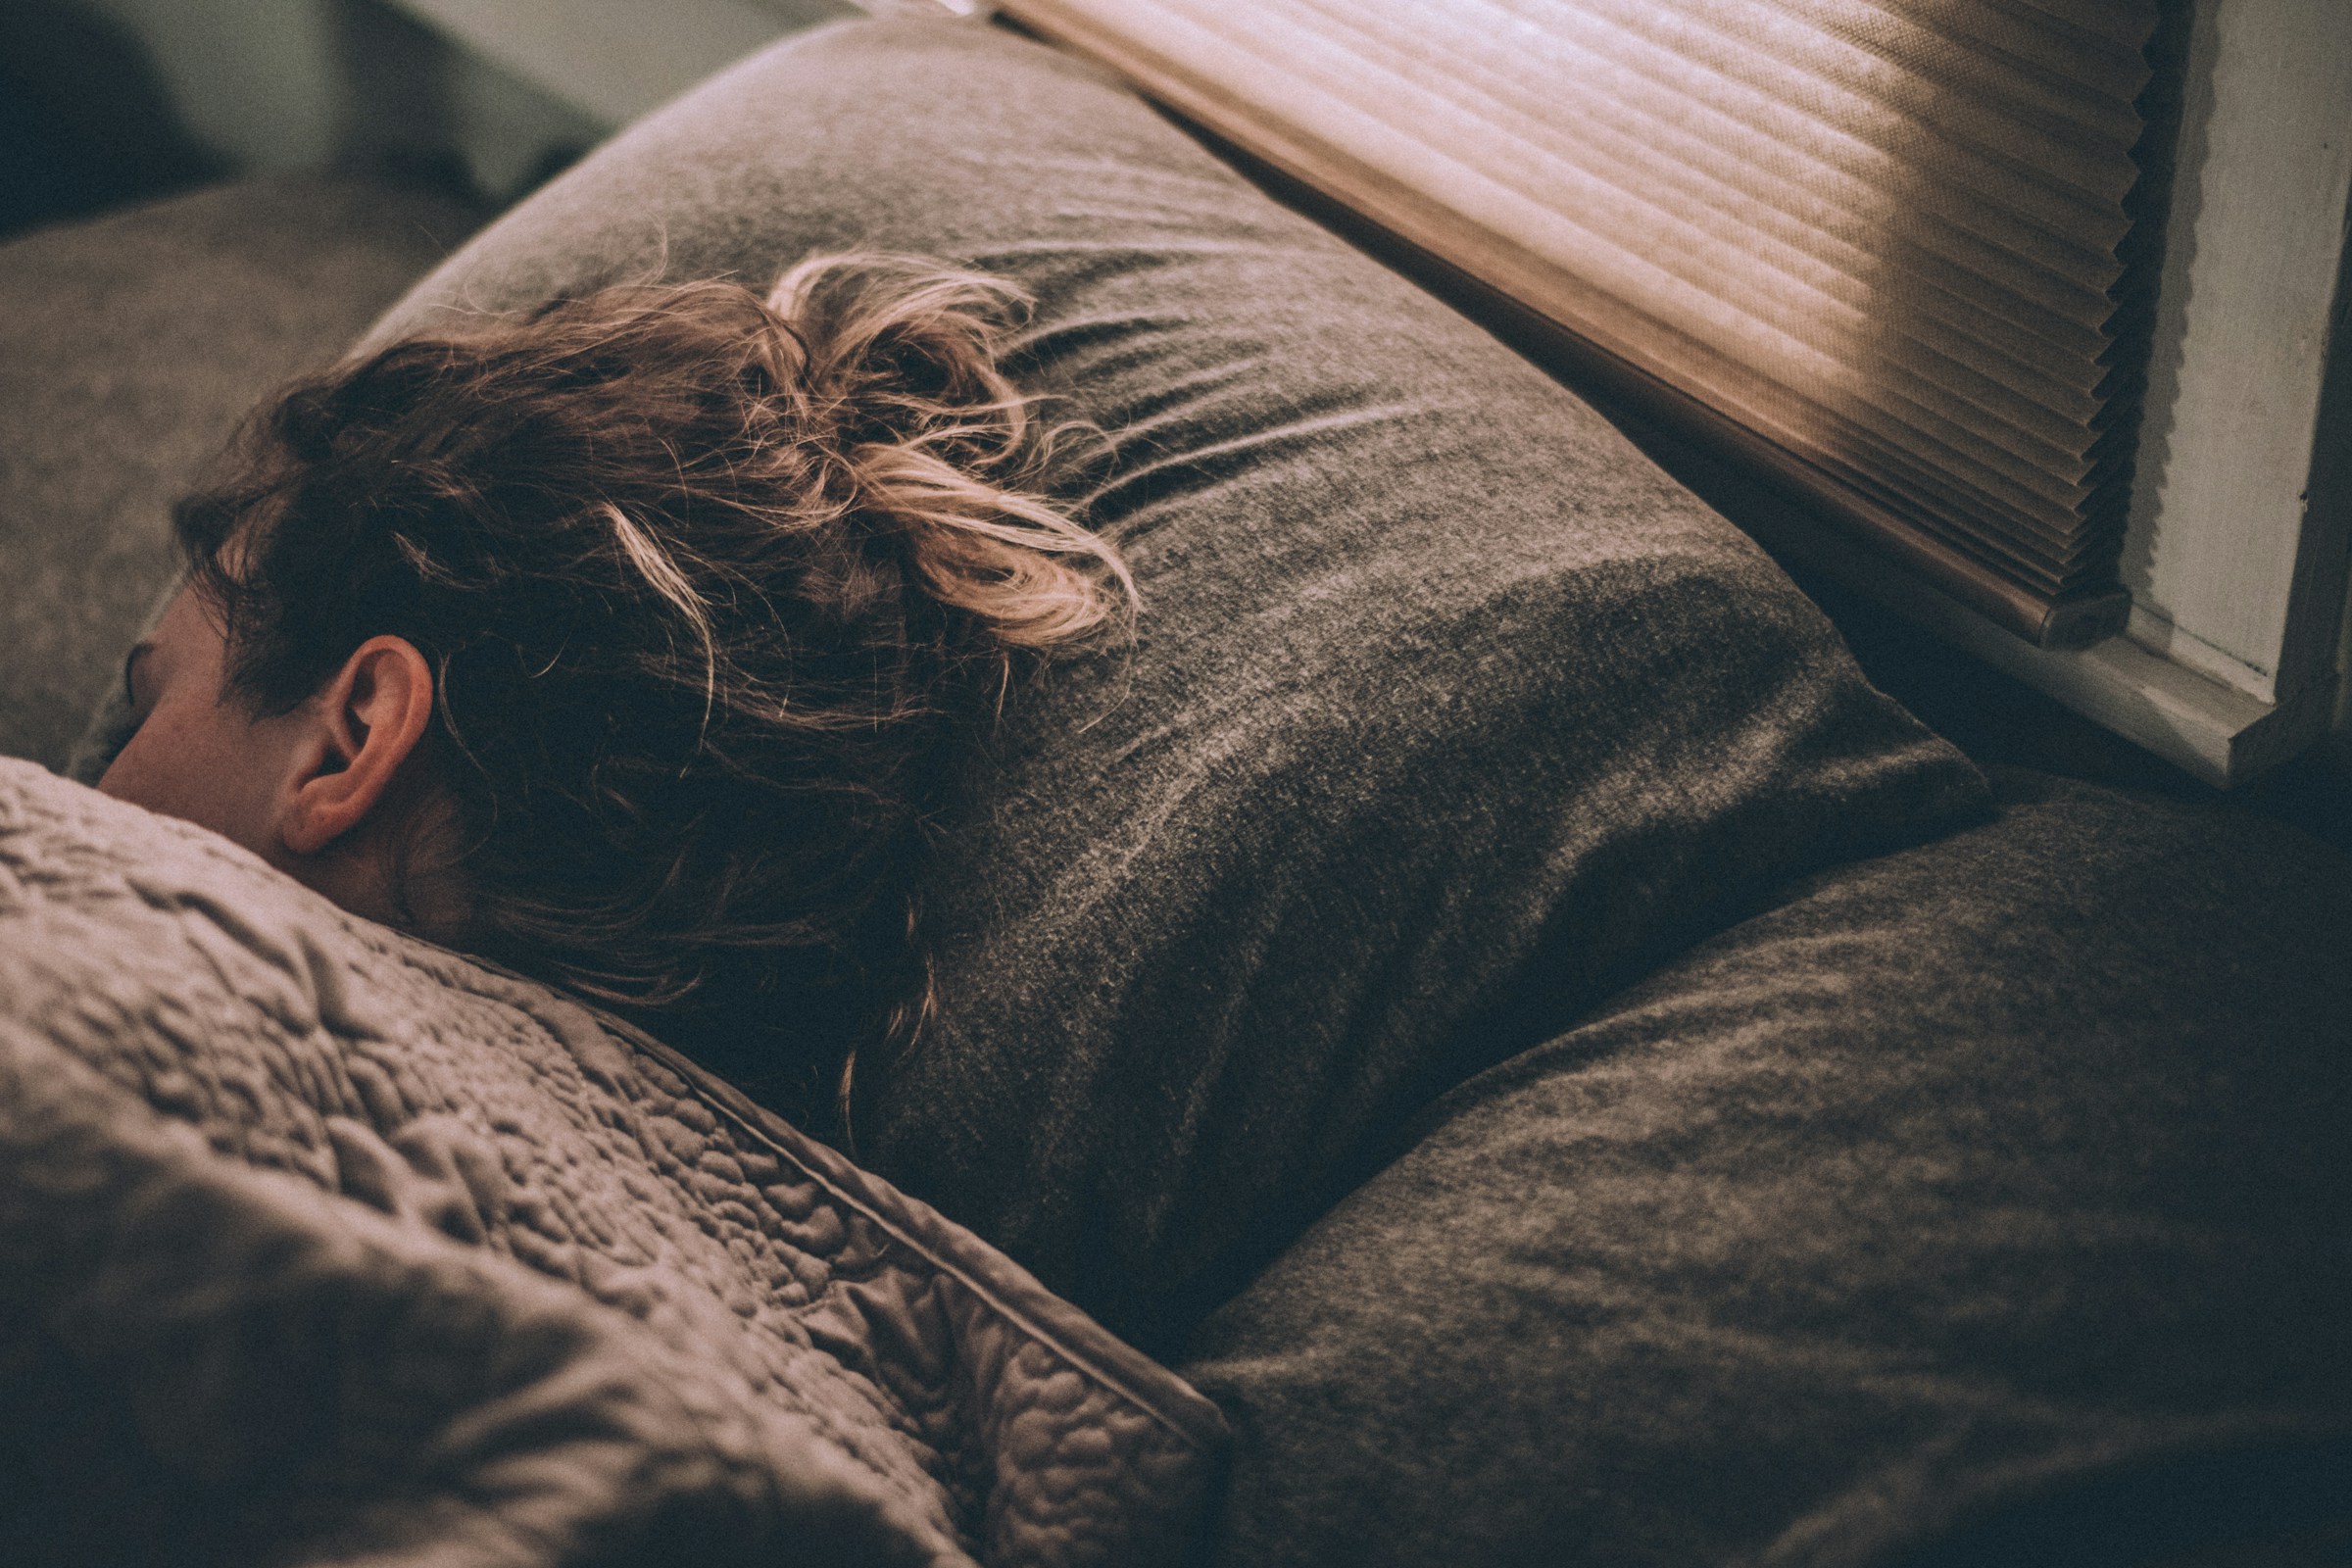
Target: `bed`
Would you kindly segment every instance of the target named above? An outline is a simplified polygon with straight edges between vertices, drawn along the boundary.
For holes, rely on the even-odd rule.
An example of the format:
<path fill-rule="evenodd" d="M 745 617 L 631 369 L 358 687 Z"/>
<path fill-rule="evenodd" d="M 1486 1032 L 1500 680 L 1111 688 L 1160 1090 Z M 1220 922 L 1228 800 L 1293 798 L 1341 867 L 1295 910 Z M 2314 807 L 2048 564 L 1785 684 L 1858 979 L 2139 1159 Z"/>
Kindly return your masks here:
<path fill-rule="evenodd" d="M 1135 641 L 1053 663 L 1015 691 L 935 880 L 943 1012 L 921 1051 L 861 1089 L 853 1159 L 761 1113 L 756 1061 L 691 1061 L 549 991 L 342 915 L 205 834 L 125 809 L 25 762 L 0 769 L 0 953 L 9 991 L 0 1181 L 0 1528 L 9 1561 L 860 1561 L 1805 1565 L 2324 1563 L 2352 1552 L 2352 860 L 2279 825 L 1972 760 L 1866 680 L 1832 625 L 1769 558 L 1581 400 L 1424 292 L 1263 194 L 1099 71 L 980 23 L 892 20 L 821 28 L 740 65 L 621 135 L 461 247 L 359 331 L 466 216 L 415 194 L 304 184 L 234 187 L 20 240 L 2 252 L 11 751 L 90 780 L 119 734 L 78 723 L 169 572 L 159 502 L 242 404 L 301 358 L 623 277 L 768 276 L 807 251 L 864 246 L 950 256 L 1031 291 L 1015 377 L 1108 439 L 1066 484 L 1130 555 L 1147 609 Z"/>

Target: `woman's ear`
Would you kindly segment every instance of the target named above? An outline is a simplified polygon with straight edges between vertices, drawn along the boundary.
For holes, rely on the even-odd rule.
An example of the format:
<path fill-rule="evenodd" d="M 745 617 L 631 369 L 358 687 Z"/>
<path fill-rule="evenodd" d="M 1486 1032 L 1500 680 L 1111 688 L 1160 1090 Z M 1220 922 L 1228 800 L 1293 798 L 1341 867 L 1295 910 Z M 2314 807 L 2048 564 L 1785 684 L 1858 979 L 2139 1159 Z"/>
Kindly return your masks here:
<path fill-rule="evenodd" d="M 278 834 L 286 849 L 300 856 L 319 855 L 368 819 L 424 736 L 431 716 L 435 689 L 431 667 L 412 643 L 381 634 L 362 644 L 306 707 L 311 710 L 281 808 Z"/>

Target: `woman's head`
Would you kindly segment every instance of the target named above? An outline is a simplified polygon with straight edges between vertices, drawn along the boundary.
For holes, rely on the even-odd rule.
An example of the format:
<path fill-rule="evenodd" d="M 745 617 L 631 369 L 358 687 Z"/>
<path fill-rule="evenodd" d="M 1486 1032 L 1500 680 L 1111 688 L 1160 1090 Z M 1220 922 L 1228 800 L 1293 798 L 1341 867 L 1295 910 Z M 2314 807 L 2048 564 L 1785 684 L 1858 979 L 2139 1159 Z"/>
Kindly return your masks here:
<path fill-rule="evenodd" d="M 857 1039 L 906 1030 L 920 996 L 915 871 L 951 796 L 955 761 L 1024 650 L 1082 637 L 1122 612 L 1125 570 L 1107 547 L 1021 490 L 1037 459 L 1020 402 L 994 367 L 1006 291 L 983 278 L 882 259 L 818 260 L 794 269 L 766 301 L 731 284 L 624 287 L 553 306 L 526 319 L 412 341 L 290 390 L 254 423 L 238 473 L 181 506 L 191 580 L 133 693 L 156 705 L 105 787 L 211 823 L 349 903 L 642 1013 L 773 1094 L 806 1102 L 817 1069 Z M 270 782 L 230 776 L 235 755 L 259 751 Z"/>

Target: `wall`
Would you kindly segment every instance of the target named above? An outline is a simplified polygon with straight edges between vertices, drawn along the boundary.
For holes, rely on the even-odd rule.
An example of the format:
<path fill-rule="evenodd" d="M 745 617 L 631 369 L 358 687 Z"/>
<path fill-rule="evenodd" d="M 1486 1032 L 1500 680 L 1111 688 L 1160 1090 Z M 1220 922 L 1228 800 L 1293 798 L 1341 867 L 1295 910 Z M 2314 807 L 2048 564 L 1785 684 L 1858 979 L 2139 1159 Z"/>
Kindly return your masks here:
<path fill-rule="evenodd" d="M 473 52 L 608 123 L 625 123 L 783 33 L 858 12 L 847 0 L 391 0 L 392 5 L 429 24 Z"/>
<path fill-rule="evenodd" d="M 507 199 L 528 185 L 552 162 L 594 143 L 612 126 L 375 0 L 74 0 L 141 43 L 188 131 L 246 171 L 315 168 L 369 159 L 455 160 L 492 198 Z"/>

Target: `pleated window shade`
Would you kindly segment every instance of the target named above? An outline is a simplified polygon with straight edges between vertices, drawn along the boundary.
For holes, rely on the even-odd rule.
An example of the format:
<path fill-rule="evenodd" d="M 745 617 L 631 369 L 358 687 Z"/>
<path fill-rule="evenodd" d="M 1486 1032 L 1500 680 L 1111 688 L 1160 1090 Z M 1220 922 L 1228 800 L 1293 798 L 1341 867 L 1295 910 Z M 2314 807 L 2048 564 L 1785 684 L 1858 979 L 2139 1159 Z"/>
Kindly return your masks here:
<path fill-rule="evenodd" d="M 1563 330 L 1644 381 L 1952 595 L 2035 642 L 2080 642 L 2118 628 L 2128 602 L 2116 584 L 2141 368 L 2127 282 L 2157 0 L 1008 0 L 1011 15 L 1104 60 L 1209 129 Z"/>

